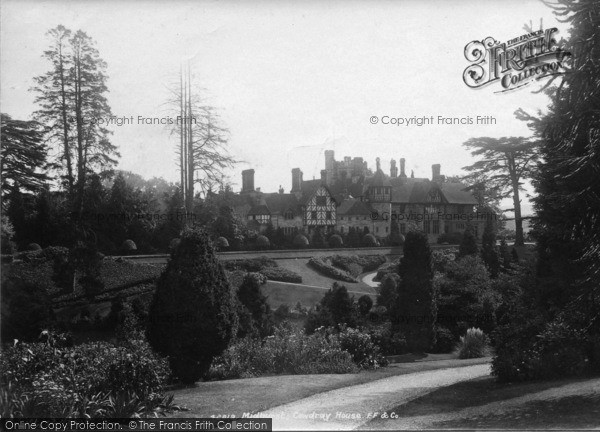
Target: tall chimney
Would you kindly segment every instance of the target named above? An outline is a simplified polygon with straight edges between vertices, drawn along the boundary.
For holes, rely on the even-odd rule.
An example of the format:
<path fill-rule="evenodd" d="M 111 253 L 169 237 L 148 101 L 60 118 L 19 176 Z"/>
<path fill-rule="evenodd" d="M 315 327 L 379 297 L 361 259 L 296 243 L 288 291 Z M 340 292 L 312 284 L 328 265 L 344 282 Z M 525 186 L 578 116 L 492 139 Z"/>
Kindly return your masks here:
<path fill-rule="evenodd" d="M 433 164 L 432 167 L 432 181 L 437 182 L 439 182 L 441 179 L 440 173 L 441 171 L 441 165 L 439 164 Z"/>
<path fill-rule="evenodd" d="M 321 170 L 321 182 L 326 185 L 327 183 L 327 170 Z"/>
<path fill-rule="evenodd" d="M 390 163 L 390 177 L 395 178 L 398 176 L 398 169 L 396 165 L 396 162 L 393 158 Z"/>
<path fill-rule="evenodd" d="M 293 170 L 292 168 L 292 187 L 291 192 L 300 192 L 301 190 L 302 179 L 303 175 L 302 171 L 298 168 L 294 168 Z"/>
<path fill-rule="evenodd" d="M 255 173 L 254 169 L 250 169 L 242 171 L 242 193 L 251 192 L 255 191 L 254 190 L 254 173 Z"/>
<path fill-rule="evenodd" d="M 405 171 L 405 158 L 401 158 L 400 161 L 400 177 L 403 178 L 407 178 Z"/>

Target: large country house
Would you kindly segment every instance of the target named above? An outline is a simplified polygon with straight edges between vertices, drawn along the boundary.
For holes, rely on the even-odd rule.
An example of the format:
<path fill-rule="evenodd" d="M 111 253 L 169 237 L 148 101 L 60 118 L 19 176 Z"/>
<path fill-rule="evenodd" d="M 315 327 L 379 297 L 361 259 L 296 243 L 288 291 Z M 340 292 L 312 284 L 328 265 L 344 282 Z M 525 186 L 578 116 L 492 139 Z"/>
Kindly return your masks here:
<path fill-rule="evenodd" d="M 336 161 L 332 150 L 326 150 L 325 155 L 325 169 L 321 171 L 321 179 L 304 180 L 302 171 L 298 168 L 292 169 L 292 189 L 286 194 L 281 186 L 278 192 L 266 193 L 254 188 L 254 169 L 242 170 L 242 191 L 234 197 L 233 211 L 251 228 L 262 233 L 270 223 L 276 229 L 281 228 L 287 236 L 300 231 L 310 237 L 317 228 L 327 233 L 338 232 L 343 235 L 352 228 L 375 235 L 378 239 L 385 239 L 390 235 L 392 222 L 397 221 L 400 233 L 405 233 L 412 226 L 425 232 L 433 243 L 443 233 L 463 232 L 470 223 L 480 238 L 487 215 L 476 212 L 477 201 L 471 192 L 465 190 L 465 184 L 447 181 L 440 173 L 440 164 L 432 165 L 432 178 L 415 178 L 413 174 L 409 177 L 405 174 L 405 160 L 401 158 L 399 171 L 395 159 L 391 161 L 389 175 L 383 172 L 378 158 L 375 172 L 369 169 L 362 158 L 345 157 L 343 161 Z"/>

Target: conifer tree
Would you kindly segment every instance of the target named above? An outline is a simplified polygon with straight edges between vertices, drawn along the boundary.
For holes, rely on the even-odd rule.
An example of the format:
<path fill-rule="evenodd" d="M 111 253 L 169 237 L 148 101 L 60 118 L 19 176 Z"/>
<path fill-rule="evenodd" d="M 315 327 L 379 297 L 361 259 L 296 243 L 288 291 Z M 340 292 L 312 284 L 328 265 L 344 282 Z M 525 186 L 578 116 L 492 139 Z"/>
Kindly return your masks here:
<path fill-rule="evenodd" d="M 181 238 L 181 243 L 174 250 L 165 270 L 159 279 L 150 310 L 148 333 L 149 342 L 159 352 L 168 356 L 174 373 L 183 383 L 193 383 L 202 377 L 208 370 L 213 358 L 221 353 L 236 334 L 238 323 L 235 294 L 232 290 L 222 267 L 218 261 L 206 232 L 195 230 L 185 230 Z"/>

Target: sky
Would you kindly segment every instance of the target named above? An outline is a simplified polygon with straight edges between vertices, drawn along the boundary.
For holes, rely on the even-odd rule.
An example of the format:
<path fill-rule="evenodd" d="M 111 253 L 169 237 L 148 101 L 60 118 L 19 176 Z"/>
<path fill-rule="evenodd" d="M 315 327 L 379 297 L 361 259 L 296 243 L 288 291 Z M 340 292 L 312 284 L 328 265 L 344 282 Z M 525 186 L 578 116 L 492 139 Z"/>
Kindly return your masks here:
<path fill-rule="evenodd" d="M 159 175 L 172 182 L 179 180 L 175 152 L 176 139 L 163 125 L 138 124 L 137 118 L 165 118 L 168 114 L 169 86 L 177 80 L 180 63 L 190 61 L 195 86 L 219 114 L 222 125 L 229 129 L 229 154 L 240 162 L 227 174 L 236 191 L 241 187 L 241 169 L 255 169 L 255 186 L 267 192 L 291 188 L 291 168 L 301 167 L 305 179 L 318 178 L 324 166 L 324 150 L 333 149 L 338 160 L 346 156 L 362 156 L 373 169 L 378 156 L 386 173 L 391 159 L 405 158 L 407 171 L 414 170 L 415 177 L 431 177 L 431 164 L 441 163 L 442 175 L 462 174 L 461 168 L 474 162 L 462 144 L 471 137 L 531 136 L 531 131 L 512 114 L 520 107 L 532 113 L 547 108 L 548 98 L 528 87 L 502 94 L 499 84 L 473 90 L 464 84 L 462 74 L 469 63 L 464 56 L 465 44 L 491 36 L 503 42 L 526 33 L 523 26 L 531 22 L 533 29 L 559 27 L 558 37 L 566 35 L 564 24 L 558 23 L 551 10 L 538 0 L 470 1 L 260 1 L 250 2 L 228 1 L 16 1 L 2 0 L 0 36 L 0 108 L 14 118 L 29 119 L 35 109 L 32 78 L 50 69 L 42 53 L 50 45 L 45 32 L 61 24 L 73 30 L 82 29 L 95 40 L 101 57 L 108 63 L 108 100 L 114 115 L 135 118 L 133 124 L 112 127 L 112 141 L 122 153 L 117 168 L 132 171 L 148 178 Z M 496 124 L 437 124 L 438 116 L 476 119 L 477 115 L 495 117 Z M 385 118 L 435 117 L 436 123 L 424 126 L 383 124 Z"/>

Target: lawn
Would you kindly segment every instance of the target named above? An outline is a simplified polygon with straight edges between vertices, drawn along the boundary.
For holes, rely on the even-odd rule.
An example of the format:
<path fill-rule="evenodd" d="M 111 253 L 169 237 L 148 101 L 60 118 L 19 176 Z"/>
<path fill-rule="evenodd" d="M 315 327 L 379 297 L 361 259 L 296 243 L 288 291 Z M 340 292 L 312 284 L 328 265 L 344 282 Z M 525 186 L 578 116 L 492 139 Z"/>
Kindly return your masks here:
<path fill-rule="evenodd" d="M 323 297 L 329 288 L 314 287 L 301 284 L 285 283 L 273 281 L 268 281 L 262 288 L 263 293 L 268 296 L 268 302 L 271 308 L 275 309 L 281 305 L 286 304 L 290 306 L 294 306 L 299 302 L 305 307 L 311 307 L 318 303 Z M 372 289 L 366 290 L 354 290 L 356 284 L 343 284 L 349 289 L 349 294 L 357 299 L 364 294 L 370 295 L 375 302 L 376 296 L 372 293 Z"/>
<path fill-rule="evenodd" d="M 590 381 L 585 379 L 566 379 L 547 381 L 503 384 L 496 381 L 494 377 L 487 376 L 441 388 L 424 396 L 397 407 L 393 411 L 400 414 L 400 419 L 395 421 L 396 426 L 412 419 L 430 422 L 414 424 L 429 428 L 450 429 L 511 429 L 550 428 L 579 429 L 596 428 L 600 427 L 600 393 L 582 390 L 582 394 L 569 394 L 562 397 L 562 392 L 565 387 L 581 386 L 589 388 Z M 366 424 L 364 429 L 389 429 L 394 427 L 394 421 L 387 419 L 377 419 Z M 544 392 L 551 396 L 534 396 L 539 392 Z M 517 399 L 516 403 L 510 400 Z"/>

